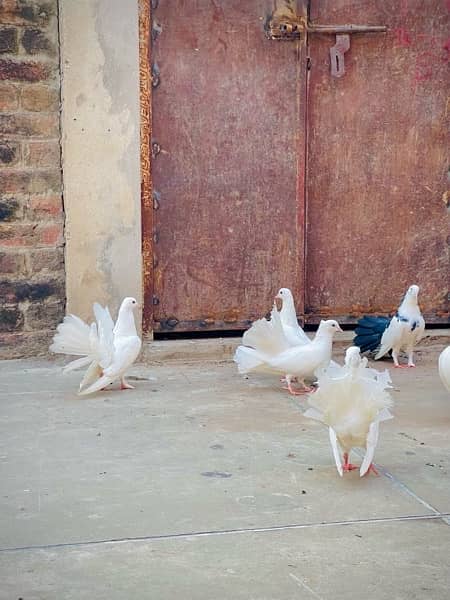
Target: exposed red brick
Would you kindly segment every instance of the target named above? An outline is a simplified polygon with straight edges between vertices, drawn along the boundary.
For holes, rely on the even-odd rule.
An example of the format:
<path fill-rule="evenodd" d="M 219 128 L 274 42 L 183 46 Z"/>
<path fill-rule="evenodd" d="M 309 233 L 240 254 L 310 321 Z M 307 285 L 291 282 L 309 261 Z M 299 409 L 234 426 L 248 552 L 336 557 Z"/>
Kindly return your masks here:
<path fill-rule="evenodd" d="M 18 49 L 18 33 L 16 28 L 6 27 L 0 27 L 0 53 L 6 53 L 13 54 L 17 53 Z"/>
<path fill-rule="evenodd" d="M 38 141 L 28 142 L 24 144 L 23 153 L 24 164 L 27 166 L 38 167 L 51 167 L 57 166 L 60 162 L 60 146 L 59 141 L 55 140 L 56 141 Z"/>
<path fill-rule="evenodd" d="M 28 248 L 46 246 L 61 246 L 63 243 L 63 222 L 55 222 L 38 224 L 28 223 L 4 224 L 0 225 L 0 248 Z"/>
<path fill-rule="evenodd" d="M 39 111 L 46 112 L 57 111 L 59 108 L 60 99 L 58 90 L 52 87 L 40 84 L 30 84 L 24 86 L 22 89 L 21 99 L 22 109 L 30 111 Z"/>
<path fill-rule="evenodd" d="M 47 80 L 54 75 L 55 65 L 51 65 L 47 63 L 32 61 L 19 61 L 8 59 L 0 59 L 0 80 L 37 82 Z"/>
<path fill-rule="evenodd" d="M 64 316 L 64 301 L 57 301 L 59 302 L 34 303 L 30 304 L 25 313 L 27 330 L 39 330 L 48 329 L 46 330 L 56 329 L 57 324 L 63 320 Z"/>
<path fill-rule="evenodd" d="M 27 54 L 33 55 L 38 54 L 46 54 L 50 56 L 55 56 L 55 46 L 46 33 L 40 29 L 34 28 L 28 28 L 24 30 L 21 39 L 21 43 Z"/>
<path fill-rule="evenodd" d="M 8 332 L 19 331 L 23 328 L 24 322 L 24 315 L 16 304 L 12 306 L 4 306 L 0 307 L 0 333 Z"/>
<path fill-rule="evenodd" d="M 0 112 L 13 111 L 17 109 L 19 104 L 19 90 L 17 86 L 4 82 L 0 82 Z"/>
<path fill-rule="evenodd" d="M 14 166 L 20 162 L 21 154 L 20 142 L 14 141 L 4 140 L 6 141 L 0 141 L 0 166 L 5 167 Z"/>
<path fill-rule="evenodd" d="M 36 302 L 41 301 L 55 297 L 63 297 L 63 282 L 55 279 L 50 280 L 30 282 L 26 279 L 22 280 L 10 281 L 0 281 L 0 296 L 5 299 L 7 304 L 21 302 L 27 300 Z"/>
<path fill-rule="evenodd" d="M 0 114 L 0 134 L 14 136 L 34 137 L 57 138 L 59 135 L 59 114 L 29 114 Z"/>
<path fill-rule="evenodd" d="M 26 267 L 25 260 L 25 254 L 20 254 L 13 252 L 0 252 L 0 275 L 8 274 L 21 275 L 25 274 Z"/>
<path fill-rule="evenodd" d="M 58 76 L 57 20 L 58 0 L 0 0 L 0 359 L 47 353 L 49 344 L 57 324 L 63 317 L 65 299 L 64 272 L 63 223 L 59 114 L 60 102 Z"/>
<path fill-rule="evenodd" d="M 31 274 L 35 275 L 41 273 L 42 271 L 55 273 L 63 271 L 64 263 L 64 251 L 62 247 L 55 248 L 44 248 L 31 250 L 29 254 L 29 266 Z"/>
<path fill-rule="evenodd" d="M 48 224 L 39 226 L 38 231 L 39 243 L 46 245 L 53 246 L 58 245 L 62 245 L 63 241 L 63 223 L 56 223 L 54 224 Z"/>
<path fill-rule="evenodd" d="M 46 26 L 49 22 L 50 18 L 56 14 L 57 0 L 53 0 L 49 2 L 26 0 L 0 0 L 0 22 L 4 24 L 23 25 L 31 25 Z"/>
<path fill-rule="evenodd" d="M 63 214 L 62 198 L 60 194 L 46 194 L 44 195 L 38 195 L 30 197 L 28 208 L 28 217 L 31 221 L 33 218 L 38 218 L 43 215 L 58 216 Z"/>
<path fill-rule="evenodd" d="M 26 171 L 11 169 L 9 170 L 0 171 L 0 189 L 5 193 L 15 194 L 16 193 L 30 193 L 35 194 L 61 191 L 61 175 L 60 170 L 40 170 Z"/>
<path fill-rule="evenodd" d="M 0 224 L 0 247 L 33 247 L 36 243 L 36 238 L 35 231 L 37 228 L 37 224 L 14 223 L 16 224 Z"/>
<path fill-rule="evenodd" d="M 22 207 L 18 200 L 14 198 L 10 198 L 3 196 L 0 200 L 0 221 L 1 223 L 14 221 L 18 219 L 23 217 L 23 212 Z"/>

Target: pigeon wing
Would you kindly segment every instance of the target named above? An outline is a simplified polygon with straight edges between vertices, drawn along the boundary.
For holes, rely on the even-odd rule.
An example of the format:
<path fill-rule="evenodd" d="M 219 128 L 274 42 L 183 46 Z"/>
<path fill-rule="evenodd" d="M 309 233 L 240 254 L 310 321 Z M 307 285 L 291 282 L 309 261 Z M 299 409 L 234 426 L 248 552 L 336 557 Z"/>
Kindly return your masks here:
<path fill-rule="evenodd" d="M 111 365 L 114 355 L 114 333 L 113 335 L 114 323 L 107 307 L 103 307 L 96 302 L 93 307 L 95 317 L 97 322 L 98 340 L 98 364 L 104 369 Z"/>
<path fill-rule="evenodd" d="M 370 424 L 368 433 L 366 439 L 366 452 L 362 463 L 360 467 L 360 477 L 364 476 L 367 472 L 371 465 L 373 461 L 376 446 L 378 441 L 379 433 L 379 426 L 378 421 L 375 421 Z"/>
<path fill-rule="evenodd" d="M 389 325 L 383 334 L 381 340 L 381 346 L 375 357 L 376 360 L 380 358 L 386 354 L 390 350 L 398 346 L 401 340 L 402 336 L 403 326 L 405 324 L 396 317 L 393 317 L 391 320 Z"/>
<path fill-rule="evenodd" d="M 343 469 L 342 462 L 338 446 L 338 442 L 336 433 L 332 427 L 329 427 L 329 436 L 336 467 L 340 476 L 343 477 Z"/>

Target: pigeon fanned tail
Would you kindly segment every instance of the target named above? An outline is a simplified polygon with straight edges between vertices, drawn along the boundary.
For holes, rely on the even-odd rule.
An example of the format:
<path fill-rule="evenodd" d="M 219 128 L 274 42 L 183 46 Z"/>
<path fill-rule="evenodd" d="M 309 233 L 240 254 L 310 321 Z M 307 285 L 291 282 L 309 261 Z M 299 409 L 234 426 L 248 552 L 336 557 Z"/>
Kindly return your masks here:
<path fill-rule="evenodd" d="M 360 348 L 361 352 L 376 351 L 380 347 L 382 336 L 389 324 L 390 319 L 385 317 L 365 316 L 359 320 L 355 329 L 355 333 L 356 335 L 353 341 L 354 345 Z"/>
<path fill-rule="evenodd" d="M 390 377 L 367 366 L 367 361 L 361 358 L 358 348 L 352 347 L 346 350 L 346 359 L 344 367 L 334 366 L 318 374 L 318 390 L 307 399 L 310 407 L 303 415 L 322 422 L 329 427 L 330 442 L 338 471 L 341 475 L 339 465 L 343 463 L 340 458 L 339 447 L 348 454 L 353 447 L 367 448 L 360 470 L 361 477 L 367 472 L 372 462 L 378 438 L 379 422 L 392 418 L 389 409 L 392 405 L 392 400 L 388 390 Z M 335 435 L 337 442 L 333 441 Z"/>
<path fill-rule="evenodd" d="M 57 332 L 53 338 L 53 342 L 50 347 L 50 352 L 67 354 L 77 356 L 86 356 L 91 352 L 90 339 L 90 327 L 77 316 L 70 314 L 64 317 L 63 322 L 58 325 Z"/>
<path fill-rule="evenodd" d="M 122 389 L 129 387 L 124 378 L 126 371 L 138 357 L 141 347 L 141 340 L 137 334 L 133 313 L 133 309 L 137 306 L 136 298 L 128 297 L 123 300 L 119 309 L 117 321 L 115 325 L 107 308 L 95 303 L 93 307 L 96 321 L 89 326 L 78 317 L 71 315 L 66 316 L 63 321 L 58 327 L 50 348 L 51 352 L 82 356 L 67 365 L 64 370 L 69 371 L 86 366 L 88 368 L 80 384 L 79 391 L 80 395 L 92 394 L 120 378 Z"/>

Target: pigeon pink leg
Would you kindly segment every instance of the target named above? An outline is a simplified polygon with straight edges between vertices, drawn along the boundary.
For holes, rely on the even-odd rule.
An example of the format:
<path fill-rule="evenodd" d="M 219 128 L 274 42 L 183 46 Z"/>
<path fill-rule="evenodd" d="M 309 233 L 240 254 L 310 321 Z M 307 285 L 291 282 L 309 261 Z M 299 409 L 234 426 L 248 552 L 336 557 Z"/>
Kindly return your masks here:
<path fill-rule="evenodd" d="M 393 350 L 392 353 L 392 355 L 394 363 L 394 368 L 399 368 L 404 369 L 409 367 L 406 365 L 400 365 L 398 359 L 398 352 Z"/>
<path fill-rule="evenodd" d="M 379 472 L 378 471 L 373 464 L 374 463 L 371 463 L 365 475 L 370 474 L 368 473 L 373 472 L 374 475 L 379 476 Z"/>
<path fill-rule="evenodd" d="M 302 395 L 311 392 L 314 388 L 309 387 L 305 385 L 303 380 L 300 380 L 300 382 L 303 386 L 303 389 L 299 389 L 297 390 L 292 387 L 292 378 L 288 375 L 287 374 L 286 379 L 287 386 L 284 386 L 283 389 L 287 389 L 292 395 Z"/>
<path fill-rule="evenodd" d="M 349 462 L 349 453 L 345 452 L 343 455 L 344 461 L 343 470 L 344 472 L 348 472 L 352 470 L 358 469 L 358 467 Z"/>
<path fill-rule="evenodd" d="M 134 386 L 133 386 L 126 382 L 125 378 L 123 376 L 121 379 L 120 389 L 122 390 L 129 389 L 134 389 Z"/>

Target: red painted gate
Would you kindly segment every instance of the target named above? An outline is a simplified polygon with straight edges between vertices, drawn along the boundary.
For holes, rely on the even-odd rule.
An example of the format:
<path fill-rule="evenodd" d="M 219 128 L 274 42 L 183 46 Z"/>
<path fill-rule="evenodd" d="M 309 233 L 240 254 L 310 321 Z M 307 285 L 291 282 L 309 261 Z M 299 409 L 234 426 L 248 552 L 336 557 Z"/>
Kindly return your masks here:
<path fill-rule="evenodd" d="M 448 320 L 450 218 L 447 209 L 448 142 L 444 120 L 448 115 L 448 3 L 386 0 L 320 0 L 311 2 L 309 20 L 307 2 L 256 0 L 161 0 L 153 13 L 153 161 L 154 213 L 152 298 L 147 295 L 145 311 L 152 314 L 154 331 L 189 331 L 245 328 L 250 321 L 266 313 L 279 286 L 292 287 L 299 314 L 312 323 L 328 313 L 350 322 L 362 312 L 387 312 L 394 308 L 401 293 L 412 281 L 422 286 L 421 300 L 430 321 Z M 345 33 L 349 23 L 364 27 L 387 25 L 387 33 Z M 330 60 L 330 48 L 338 44 Z"/>

